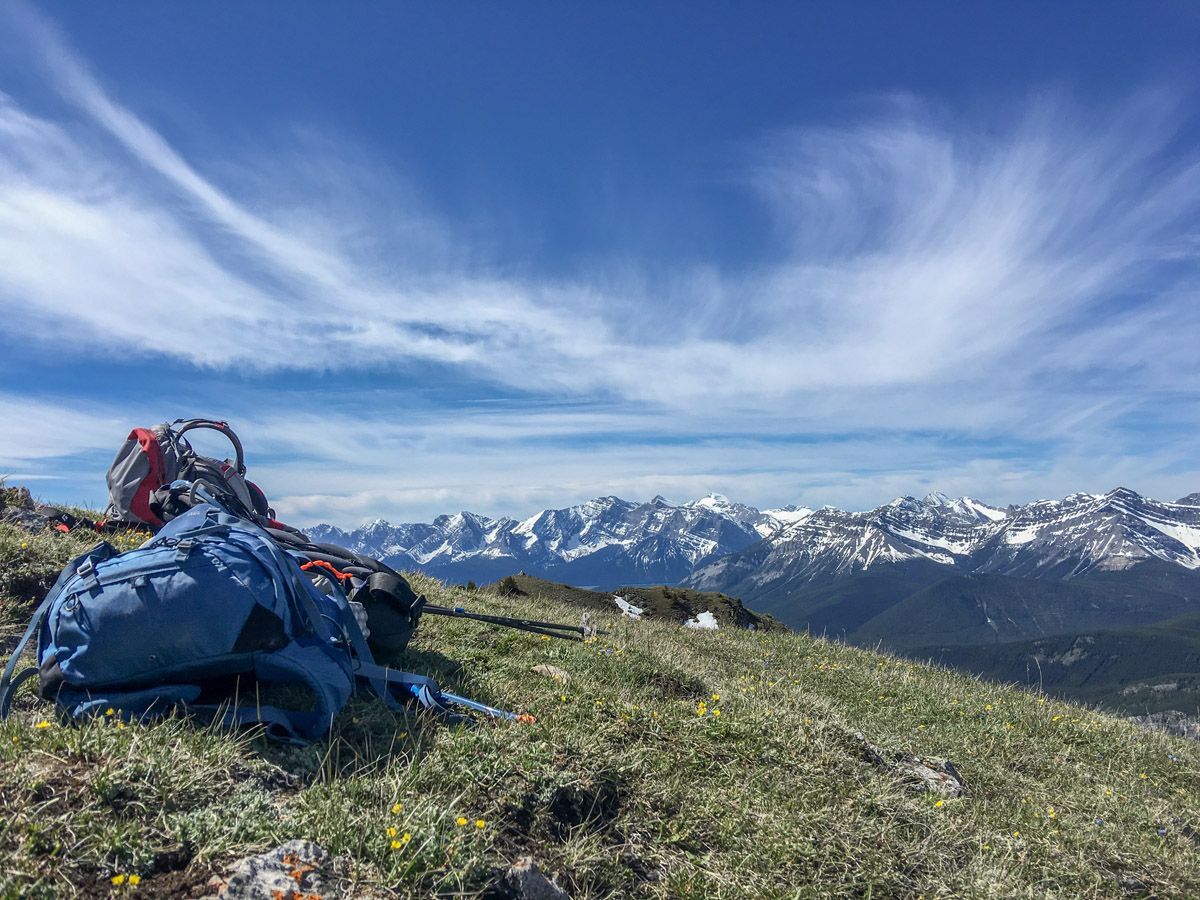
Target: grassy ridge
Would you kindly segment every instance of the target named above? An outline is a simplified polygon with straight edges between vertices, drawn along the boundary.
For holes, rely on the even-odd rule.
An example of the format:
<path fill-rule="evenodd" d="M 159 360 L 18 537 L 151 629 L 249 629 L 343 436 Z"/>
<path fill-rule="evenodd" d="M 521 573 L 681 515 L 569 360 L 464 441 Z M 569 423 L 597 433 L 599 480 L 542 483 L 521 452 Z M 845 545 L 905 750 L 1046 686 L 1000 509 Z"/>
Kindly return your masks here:
<path fill-rule="evenodd" d="M 179 896 L 237 857 L 295 837 L 309 837 L 348 859 L 354 896 L 496 896 L 496 874 L 528 852 L 575 897 L 891 897 L 1200 896 L 1200 746 L 1145 732 L 1112 717 L 895 658 L 784 632 L 703 631 L 597 614 L 610 635 L 593 644 L 566 643 L 449 618 L 424 621 L 406 664 L 467 695 L 536 716 L 536 723 L 452 730 L 419 716 L 397 716 L 365 698 L 352 702 L 328 740 L 300 749 L 275 746 L 250 733 L 230 734 L 181 719 L 123 727 L 112 717 L 65 727 L 27 690 L 0 732 L 0 896 L 109 896 L 114 874 L 138 874 L 140 896 Z M 942 803 L 863 759 L 857 732 L 888 749 L 951 759 L 967 781 L 969 795 Z M 507 615 L 568 619 L 573 607 L 542 597 L 469 593 L 414 575 L 414 586 L 436 602 Z M 0 561 L 34 564 L 22 554 L 66 553 L 73 536 L 0 533 Z M 8 637 L 28 612 L 28 603 L 5 597 L 2 615 Z M 530 673 L 541 662 L 566 670 L 567 683 Z"/>
<path fill-rule="evenodd" d="M 606 592 L 588 590 L 519 573 L 487 587 L 492 591 L 505 592 L 503 585 L 506 581 L 522 593 L 590 610 L 611 613 L 615 611 L 614 595 L 620 596 L 633 605 L 643 610 L 647 617 L 678 623 L 692 619 L 704 612 L 711 612 L 719 624 L 759 630 L 783 629 L 782 625 L 771 616 L 749 610 L 738 600 L 717 592 L 705 592 L 676 586 L 624 587 Z"/>

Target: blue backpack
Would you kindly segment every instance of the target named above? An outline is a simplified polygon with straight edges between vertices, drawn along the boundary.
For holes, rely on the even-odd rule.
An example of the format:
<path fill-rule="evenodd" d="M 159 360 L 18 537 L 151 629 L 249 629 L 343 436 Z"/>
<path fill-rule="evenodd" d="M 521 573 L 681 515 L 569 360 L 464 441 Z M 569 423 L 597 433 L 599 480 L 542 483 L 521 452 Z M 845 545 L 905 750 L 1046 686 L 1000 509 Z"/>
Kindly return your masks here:
<path fill-rule="evenodd" d="M 40 694 L 73 718 L 115 710 L 128 718 L 155 716 L 177 707 L 210 715 L 226 723 L 261 723 L 271 737 L 303 743 L 323 735 L 359 685 L 370 687 L 389 707 L 400 708 L 402 697 L 453 721 L 462 720 L 451 705 L 506 719 L 516 716 L 441 690 L 431 678 L 377 666 L 337 580 L 323 594 L 301 570 L 298 563 L 261 528 L 206 501 L 173 519 L 142 547 L 121 554 L 104 542 L 70 562 L 36 612 L 0 678 L 0 719 L 8 716 L 14 692 L 26 679 L 40 675 Z M 309 709 L 299 710 L 261 703 L 254 686 L 266 689 L 283 685 L 302 685 L 312 697 Z M 37 633 L 37 665 L 14 675 L 20 654 Z"/>

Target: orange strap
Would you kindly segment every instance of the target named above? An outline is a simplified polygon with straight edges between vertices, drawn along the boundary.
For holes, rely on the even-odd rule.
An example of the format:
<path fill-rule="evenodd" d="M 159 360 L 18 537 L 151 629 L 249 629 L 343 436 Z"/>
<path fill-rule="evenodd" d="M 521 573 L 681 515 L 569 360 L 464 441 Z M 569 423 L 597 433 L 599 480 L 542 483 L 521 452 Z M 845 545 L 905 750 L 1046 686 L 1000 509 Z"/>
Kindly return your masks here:
<path fill-rule="evenodd" d="M 352 575 L 338 570 L 329 562 L 322 560 L 313 560 L 300 565 L 301 571 L 308 571 L 314 568 L 320 568 L 326 570 L 335 577 L 342 580 L 353 579 Z"/>

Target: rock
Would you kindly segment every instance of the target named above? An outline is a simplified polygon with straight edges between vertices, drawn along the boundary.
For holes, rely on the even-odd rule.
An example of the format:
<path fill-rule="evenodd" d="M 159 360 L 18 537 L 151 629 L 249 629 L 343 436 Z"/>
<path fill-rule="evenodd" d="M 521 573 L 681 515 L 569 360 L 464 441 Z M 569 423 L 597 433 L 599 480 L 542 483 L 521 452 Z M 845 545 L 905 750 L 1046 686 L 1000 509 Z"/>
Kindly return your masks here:
<path fill-rule="evenodd" d="M 35 505 L 28 488 L 21 486 L 5 488 L 0 484 L 0 508 L 5 507 L 13 509 L 20 509 L 33 510 Z"/>
<path fill-rule="evenodd" d="M 1200 742 L 1200 719 L 1193 718 L 1178 710 L 1167 711 L 1129 717 L 1128 720 L 1144 728 Z"/>
<path fill-rule="evenodd" d="M 52 523 L 42 516 L 30 509 L 8 507 L 10 508 L 0 508 L 0 523 L 10 525 L 32 533 L 38 533 L 50 530 Z"/>
<path fill-rule="evenodd" d="M 570 677 L 568 673 L 562 669 L 556 666 L 548 664 L 539 664 L 532 667 L 531 672 L 538 675 L 555 679 L 565 683 L 569 681 Z"/>
<path fill-rule="evenodd" d="M 36 512 L 34 502 L 27 488 L 23 487 L 4 488 L 0 485 L 0 523 L 12 525 L 31 532 L 41 532 L 49 529 L 50 523 Z"/>
<path fill-rule="evenodd" d="M 504 884 L 511 892 L 511 896 L 523 900 L 569 900 L 569 895 L 550 878 L 543 874 L 533 861 L 532 856 L 520 857 L 507 871 L 503 877 Z"/>
<path fill-rule="evenodd" d="M 341 860 L 333 857 L 323 848 L 309 840 L 292 840 L 267 853 L 246 858 L 234 864 L 225 878 L 214 878 L 209 884 L 209 888 L 216 891 L 204 900 L 308 900 L 313 897 L 330 900 L 343 895 L 336 885 L 342 880 L 337 873 L 343 866 Z"/>
<path fill-rule="evenodd" d="M 890 752 L 871 743 L 859 732 L 853 735 L 860 746 L 863 759 L 882 769 L 892 772 L 908 783 L 911 790 L 932 793 L 948 798 L 960 797 L 966 793 L 966 786 L 962 777 L 952 762 L 908 754 Z"/>

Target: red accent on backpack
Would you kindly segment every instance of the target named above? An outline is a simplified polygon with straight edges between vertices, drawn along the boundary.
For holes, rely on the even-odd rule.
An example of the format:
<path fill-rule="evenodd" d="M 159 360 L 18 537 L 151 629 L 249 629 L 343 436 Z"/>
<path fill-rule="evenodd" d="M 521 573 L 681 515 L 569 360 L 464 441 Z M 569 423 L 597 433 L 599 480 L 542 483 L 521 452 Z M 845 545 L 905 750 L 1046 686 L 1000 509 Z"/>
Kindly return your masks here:
<path fill-rule="evenodd" d="M 150 493 L 162 486 L 164 465 L 161 448 L 153 431 L 141 428 L 135 428 L 130 432 L 129 439 L 137 439 L 149 465 L 149 474 L 143 479 L 130 503 L 130 509 L 139 518 L 156 527 L 160 527 L 165 523 L 151 511 L 149 504 Z"/>

